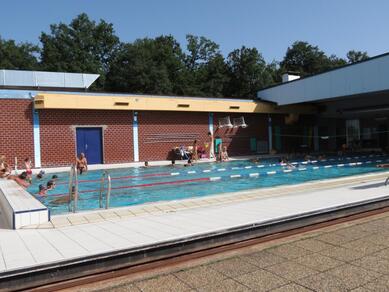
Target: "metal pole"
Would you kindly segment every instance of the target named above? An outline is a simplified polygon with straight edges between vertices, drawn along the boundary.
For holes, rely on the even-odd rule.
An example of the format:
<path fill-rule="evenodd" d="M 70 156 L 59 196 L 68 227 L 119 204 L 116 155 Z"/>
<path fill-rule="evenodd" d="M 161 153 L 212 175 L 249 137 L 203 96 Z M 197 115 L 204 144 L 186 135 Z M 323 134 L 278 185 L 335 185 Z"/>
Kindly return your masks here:
<path fill-rule="evenodd" d="M 18 168 L 17 170 L 18 161 L 16 156 L 14 160 L 14 165 L 15 175 L 19 174 L 18 173 Z"/>
<path fill-rule="evenodd" d="M 111 185 L 111 177 L 107 172 L 108 186 L 108 187 L 106 199 L 106 209 L 110 208 L 109 207 L 110 201 Z"/>
<path fill-rule="evenodd" d="M 71 208 L 72 194 L 73 181 L 74 165 L 71 165 L 69 175 L 69 195 L 68 206 L 69 212 L 71 212 Z"/>
<path fill-rule="evenodd" d="M 105 179 L 105 173 L 106 175 L 105 171 L 104 171 L 101 178 L 100 192 L 99 197 L 99 208 L 102 208 L 103 206 L 102 200 L 103 200 L 104 185 Z"/>
<path fill-rule="evenodd" d="M 74 166 L 74 171 L 75 185 L 74 194 L 74 198 L 73 203 L 74 201 L 73 210 L 74 214 L 77 210 L 78 204 L 78 176 L 77 171 Z"/>

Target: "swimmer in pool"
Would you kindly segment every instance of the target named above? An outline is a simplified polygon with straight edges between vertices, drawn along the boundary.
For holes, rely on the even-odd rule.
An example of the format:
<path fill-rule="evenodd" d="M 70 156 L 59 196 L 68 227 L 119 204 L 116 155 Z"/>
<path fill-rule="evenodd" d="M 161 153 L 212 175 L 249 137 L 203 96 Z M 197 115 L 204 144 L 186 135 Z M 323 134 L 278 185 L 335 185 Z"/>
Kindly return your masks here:
<path fill-rule="evenodd" d="M 42 196 L 46 196 L 47 194 L 47 188 L 42 184 L 39 185 L 39 190 L 38 195 Z"/>

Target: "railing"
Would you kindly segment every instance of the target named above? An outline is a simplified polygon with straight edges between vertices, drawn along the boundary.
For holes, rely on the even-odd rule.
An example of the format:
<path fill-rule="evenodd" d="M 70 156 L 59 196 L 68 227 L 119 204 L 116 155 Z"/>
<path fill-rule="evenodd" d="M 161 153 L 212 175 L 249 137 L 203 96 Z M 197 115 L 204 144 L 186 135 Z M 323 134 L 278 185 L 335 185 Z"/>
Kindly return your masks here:
<path fill-rule="evenodd" d="M 69 193 L 68 204 L 69 212 L 73 212 L 74 214 L 77 210 L 78 206 L 78 175 L 77 170 L 75 165 L 74 164 L 70 166 L 69 181 Z"/>
<path fill-rule="evenodd" d="M 105 188 L 105 182 L 107 179 L 108 183 L 108 184 L 106 196 L 106 201 L 105 208 L 107 209 L 109 208 L 111 189 L 111 177 L 107 171 L 104 171 L 101 178 L 100 192 L 99 197 L 99 207 L 102 208 L 103 208 L 103 196 Z"/>

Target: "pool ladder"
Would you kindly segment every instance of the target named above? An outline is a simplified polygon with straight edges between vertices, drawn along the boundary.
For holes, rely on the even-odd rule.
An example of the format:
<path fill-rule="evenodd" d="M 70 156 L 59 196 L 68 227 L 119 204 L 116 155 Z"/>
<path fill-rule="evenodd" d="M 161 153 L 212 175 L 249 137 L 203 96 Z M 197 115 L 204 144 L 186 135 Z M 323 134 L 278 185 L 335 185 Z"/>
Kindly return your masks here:
<path fill-rule="evenodd" d="M 99 197 L 99 207 L 102 208 L 103 208 L 103 197 L 105 189 L 105 181 L 109 182 L 108 183 L 106 195 L 105 205 L 105 209 L 108 209 L 109 207 L 110 202 L 111 186 L 111 178 L 110 174 L 106 171 L 104 171 L 101 178 L 100 192 Z"/>
<path fill-rule="evenodd" d="M 75 164 L 72 164 L 70 168 L 69 179 L 69 195 L 68 204 L 69 212 L 73 212 L 74 214 L 77 210 L 78 206 L 78 183 L 79 185 L 77 169 Z"/>

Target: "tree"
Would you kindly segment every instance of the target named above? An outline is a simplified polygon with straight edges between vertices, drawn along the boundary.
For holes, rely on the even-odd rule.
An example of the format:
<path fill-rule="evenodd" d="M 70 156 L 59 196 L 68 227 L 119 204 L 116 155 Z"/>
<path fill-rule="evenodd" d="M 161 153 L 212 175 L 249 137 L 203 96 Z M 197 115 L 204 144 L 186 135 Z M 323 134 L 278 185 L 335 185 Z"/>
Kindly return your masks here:
<path fill-rule="evenodd" d="M 261 88 L 265 87 L 273 82 L 272 77 L 266 64 L 261 54 L 257 50 L 256 48 L 247 48 L 244 46 L 240 49 L 236 49 L 228 55 L 227 61 L 228 71 L 230 79 L 225 95 L 230 97 L 249 98 L 256 97 L 256 92 Z"/>
<path fill-rule="evenodd" d="M 150 94 L 177 94 L 181 95 L 185 94 L 187 85 L 186 78 L 187 77 L 185 63 L 185 58 L 178 42 L 171 36 L 161 36 L 154 39 L 145 38 L 136 40 L 133 44 L 123 44 L 111 62 L 107 79 L 107 84 L 108 88 L 119 91 Z"/>
<path fill-rule="evenodd" d="M 353 63 L 365 60 L 369 58 L 369 57 L 366 51 L 364 52 L 360 51 L 350 50 L 347 54 L 348 63 Z"/>
<path fill-rule="evenodd" d="M 120 41 L 114 32 L 113 25 L 102 20 L 98 23 L 89 19 L 89 17 L 84 13 L 78 16 L 68 25 L 62 23 L 58 24 L 54 24 L 50 26 L 50 35 L 42 32 L 40 38 L 42 45 L 41 63 L 44 70 L 54 71 L 96 73 L 103 75 L 98 80 L 98 87 L 102 88 L 109 61 L 115 53 Z"/>
<path fill-rule="evenodd" d="M 326 70 L 338 67 L 343 66 L 347 64 L 347 61 L 345 59 L 337 57 L 336 55 L 331 55 L 328 59 L 328 63 L 327 68 L 323 67 L 324 70 Z"/>
<path fill-rule="evenodd" d="M 329 59 L 324 52 L 320 50 L 317 46 L 313 46 L 306 42 L 297 41 L 292 44 L 292 46 L 288 48 L 286 54 L 280 65 L 283 72 L 292 71 L 298 73 L 302 76 L 310 75 L 318 73 L 331 68 L 331 63 Z"/>
<path fill-rule="evenodd" d="M 37 46 L 27 43 L 16 44 L 14 40 L 5 40 L 0 37 L 0 68 L 3 69 L 28 70 L 36 70 L 38 67 L 38 61 L 36 56 L 39 52 L 39 48 Z"/>
<path fill-rule="evenodd" d="M 219 49 L 219 45 L 212 41 L 204 37 L 199 37 L 191 35 L 187 35 L 187 52 L 185 59 L 185 63 L 187 67 L 187 83 L 186 94 L 194 96 L 208 96 L 219 97 L 223 96 L 223 90 L 228 79 L 227 72 L 227 67 L 224 58 Z"/>

